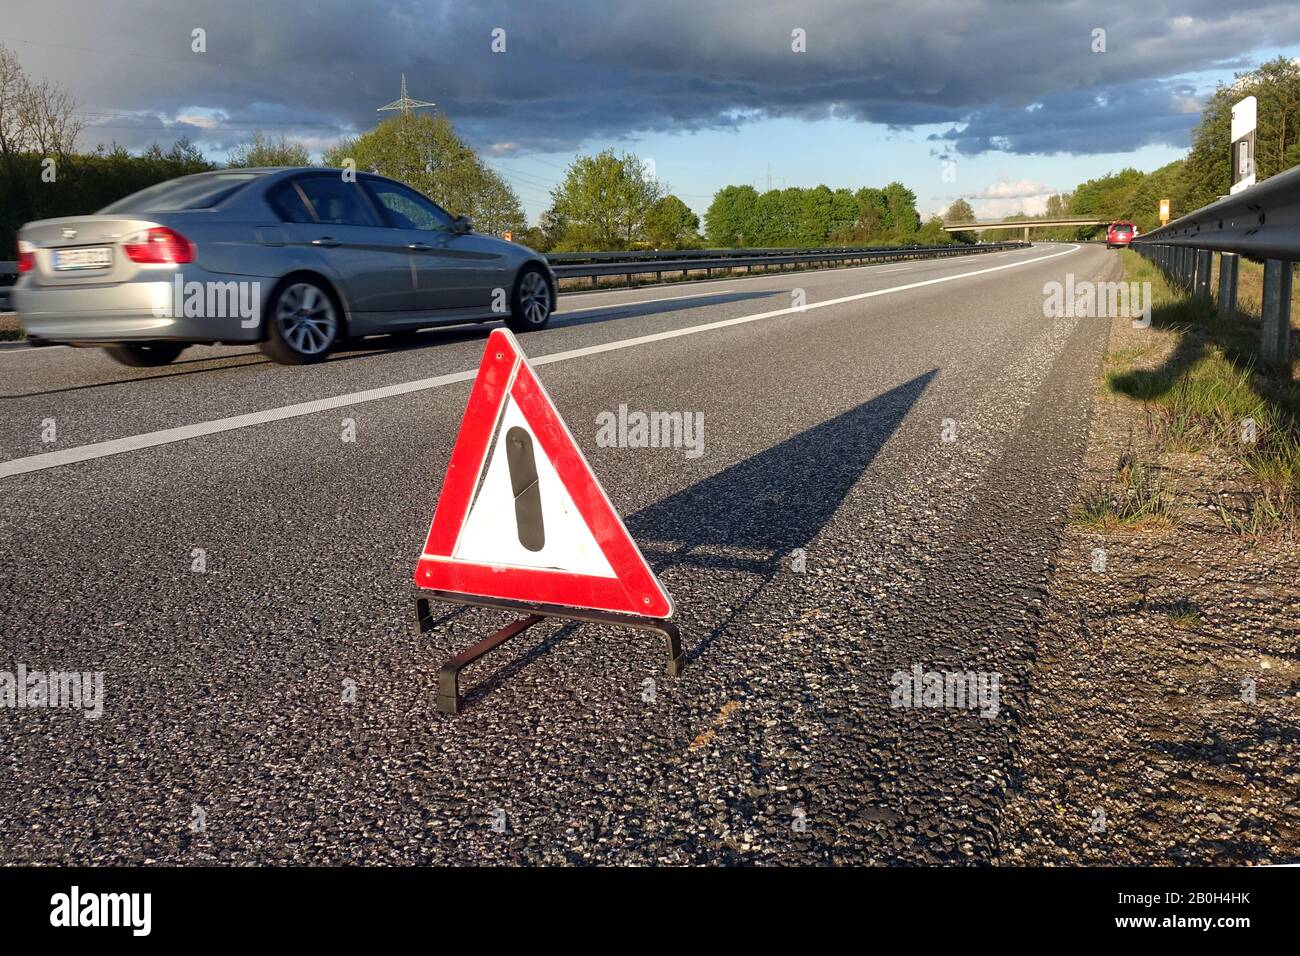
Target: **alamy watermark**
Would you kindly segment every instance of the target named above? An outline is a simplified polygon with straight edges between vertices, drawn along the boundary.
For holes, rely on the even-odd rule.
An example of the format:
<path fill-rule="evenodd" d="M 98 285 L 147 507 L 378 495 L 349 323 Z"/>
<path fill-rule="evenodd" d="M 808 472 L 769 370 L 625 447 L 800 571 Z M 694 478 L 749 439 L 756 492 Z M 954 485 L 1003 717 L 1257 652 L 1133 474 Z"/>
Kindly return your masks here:
<path fill-rule="evenodd" d="M 135 937 L 149 936 L 151 931 L 152 894 L 147 892 L 82 892 L 78 885 L 72 885 L 67 893 L 55 893 L 50 897 L 51 912 L 49 918 L 50 925 L 55 928 L 110 927 L 129 928 Z"/>
<path fill-rule="evenodd" d="M 186 281 L 182 273 L 175 273 L 173 279 L 170 296 L 158 294 L 152 306 L 152 312 L 155 318 L 238 318 L 242 328 L 255 328 L 260 324 L 261 302 L 261 281 L 234 280 L 226 281 Z"/>
<path fill-rule="evenodd" d="M 684 449 L 686 458 L 698 458 L 704 453 L 704 416 L 702 412 L 630 411 L 627 404 L 620 404 L 617 412 L 603 411 L 596 416 L 597 431 L 596 440 L 598 447 Z"/>
<path fill-rule="evenodd" d="M 15 672 L 0 671 L 0 708 L 57 708 L 80 709 L 85 719 L 97 720 L 103 715 L 104 687 L 104 672 L 48 671 L 28 670 L 25 664 L 18 663 Z"/>
<path fill-rule="evenodd" d="M 1067 273 L 1065 283 L 1050 281 L 1043 286 L 1044 301 L 1043 313 L 1046 318 L 1130 318 L 1135 327 L 1147 328 L 1151 323 L 1152 293 L 1150 281 L 1141 283 L 1076 281 L 1073 273 Z"/>
<path fill-rule="evenodd" d="M 978 710 L 980 716 L 987 719 L 996 717 L 1000 709 L 999 672 L 973 671 L 925 671 L 921 664 L 915 664 L 910 671 L 895 671 L 890 677 L 891 691 L 891 708 L 944 708 Z"/>

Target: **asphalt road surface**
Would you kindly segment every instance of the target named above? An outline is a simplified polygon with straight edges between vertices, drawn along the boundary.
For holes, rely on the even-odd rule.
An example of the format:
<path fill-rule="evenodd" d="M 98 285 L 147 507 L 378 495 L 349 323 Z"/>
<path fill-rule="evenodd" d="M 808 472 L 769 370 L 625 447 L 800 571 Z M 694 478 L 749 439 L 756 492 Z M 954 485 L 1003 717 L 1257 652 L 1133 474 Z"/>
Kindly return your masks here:
<path fill-rule="evenodd" d="M 675 600 L 689 663 L 680 679 L 665 676 L 666 648 L 646 632 L 547 621 L 467 671 L 467 710 L 456 718 L 435 711 L 436 670 L 443 659 L 510 620 L 499 612 L 449 609 L 434 631 L 418 637 L 410 626 L 411 580 L 489 325 L 436 331 L 399 350 L 376 338 L 317 367 L 279 368 L 251 349 L 193 348 L 166 369 L 123 369 L 92 349 L 0 351 L 0 611 L 0 670 L 103 671 L 103 716 L 52 708 L 0 709 L 0 863 L 982 862 L 995 860 L 1041 598 L 1075 479 L 1107 322 L 1043 318 L 1044 282 L 1098 278 L 1116 259 L 1098 246 L 1041 244 L 1010 253 L 565 296 L 551 328 L 520 340 L 616 506 Z M 998 674 L 998 712 L 891 706 L 891 674 L 914 668 Z M 597 447 L 597 415 L 629 409 L 703 413 L 704 450 Z M 805 290 L 806 309 L 791 311 L 793 288 Z"/>

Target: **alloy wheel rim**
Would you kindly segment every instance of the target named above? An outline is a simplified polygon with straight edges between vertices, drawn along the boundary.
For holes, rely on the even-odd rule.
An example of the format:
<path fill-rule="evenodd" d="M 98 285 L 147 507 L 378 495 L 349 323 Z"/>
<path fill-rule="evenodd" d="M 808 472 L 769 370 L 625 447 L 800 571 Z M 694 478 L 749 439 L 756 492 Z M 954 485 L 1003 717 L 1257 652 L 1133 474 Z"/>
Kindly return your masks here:
<path fill-rule="evenodd" d="M 526 321 L 537 326 L 547 320 L 550 312 L 550 291 L 543 277 L 535 271 L 529 271 L 524 276 L 521 282 L 520 294 L 521 306 Z"/>
<path fill-rule="evenodd" d="M 280 297 L 277 306 L 275 319 L 284 340 L 299 353 L 306 355 L 320 354 L 332 344 L 337 333 L 338 322 L 333 304 L 328 295 L 311 283 L 297 283 L 288 287 Z"/>

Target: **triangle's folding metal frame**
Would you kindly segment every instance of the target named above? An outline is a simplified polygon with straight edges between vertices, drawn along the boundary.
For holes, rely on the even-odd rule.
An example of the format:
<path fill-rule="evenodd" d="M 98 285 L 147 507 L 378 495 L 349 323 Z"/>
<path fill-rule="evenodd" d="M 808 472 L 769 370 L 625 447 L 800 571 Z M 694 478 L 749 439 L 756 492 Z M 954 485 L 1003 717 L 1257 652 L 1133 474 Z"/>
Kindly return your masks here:
<path fill-rule="evenodd" d="M 680 675 L 686 663 L 681 647 L 680 630 L 671 620 L 618 613 L 472 596 L 430 589 L 419 589 L 416 594 L 414 606 L 414 629 L 417 637 L 433 629 L 434 623 L 430 608 L 430 599 L 452 604 L 527 614 L 479 642 L 447 659 L 439 669 L 437 704 L 439 712 L 455 715 L 461 712 L 464 702 L 459 685 L 460 672 L 490 652 L 545 619 L 554 618 L 626 627 L 657 632 L 666 637 L 668 652 L 667 673 L 674 678 Z"/>

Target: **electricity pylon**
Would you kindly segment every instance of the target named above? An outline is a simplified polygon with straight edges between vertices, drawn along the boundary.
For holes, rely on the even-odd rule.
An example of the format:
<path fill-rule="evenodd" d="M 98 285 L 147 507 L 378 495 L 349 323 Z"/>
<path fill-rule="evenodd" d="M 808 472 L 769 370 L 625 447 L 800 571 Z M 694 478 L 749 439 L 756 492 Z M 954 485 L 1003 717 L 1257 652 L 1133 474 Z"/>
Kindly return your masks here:
<path fill-rule="evenodd" d="M 388 111 L 399 111 L 404 116 L 408 115 L 412 109 L 425 107 L 436 108 L 436 103 L 414 99 L 408 96 L 406 79 L 403 72 L 401 79 L 401 94 L 398 99 L 384 106 L 377 108 L 377 112 Z"/>

